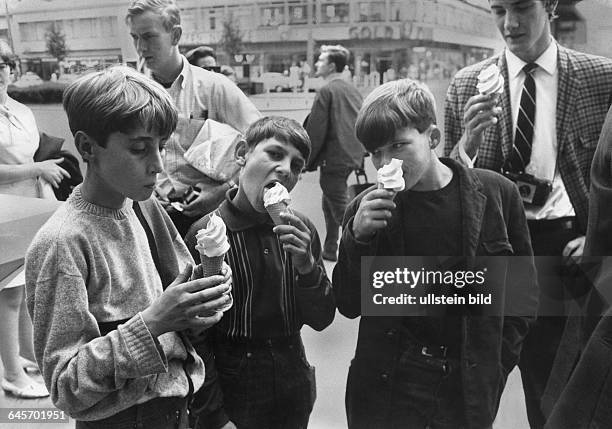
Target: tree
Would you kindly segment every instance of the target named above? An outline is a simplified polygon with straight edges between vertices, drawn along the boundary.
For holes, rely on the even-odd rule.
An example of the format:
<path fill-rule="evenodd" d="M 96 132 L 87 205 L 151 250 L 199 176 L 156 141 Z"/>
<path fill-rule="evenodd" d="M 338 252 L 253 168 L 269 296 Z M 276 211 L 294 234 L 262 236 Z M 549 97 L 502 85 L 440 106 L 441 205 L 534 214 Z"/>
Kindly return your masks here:
<path fill-rule="evenodd" d="M 233 14 L 230 13 L 222 24 L 222 34 L 219 42 L 219 46 L 229 57 L 231 62 L 235 55 L 236 55 L 241 53 L 242 47 L 243 34 L 239 27 L 239 23 L 234 18 Z"/>
<path fill-rule="evenodd" d="M 68 52 L 68 49 L 66 44 L 65 35 L 62 31 L 59 25 L 55 22 L 50 25 L 45 35 L 47 51 L 51 56 L 55 58 L 60 62 L 64 60 Z"/>

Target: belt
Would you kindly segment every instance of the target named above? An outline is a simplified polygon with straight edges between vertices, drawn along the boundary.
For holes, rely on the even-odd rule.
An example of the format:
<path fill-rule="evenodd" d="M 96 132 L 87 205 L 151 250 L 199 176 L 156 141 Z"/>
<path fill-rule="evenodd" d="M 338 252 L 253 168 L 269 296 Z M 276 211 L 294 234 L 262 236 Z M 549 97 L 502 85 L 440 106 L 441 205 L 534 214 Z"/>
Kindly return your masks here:
<path fill-rule="evenodd" d="M 576 230 L 577 226 L 576 217 L 563 217 L 559 218 L 550 220 L 546 219 L 538 220 L 528 220 L 528 226 L 529 230 L 532 234 L 539 233 L 559 231 Z"/>
<path fill-rule="evenodd" d="M 249 349 L 259 349 L 279 347 L 283 348 L 292 346 L 301 345 L 302 341 L 299 333 L 288 336 L 263 338 L 240 338 L 236 339 L 232 338 L 225 338 L 217 336 L 215 340 L 216 343 L 224 344 L 239 347 L 243 347 Z"/>

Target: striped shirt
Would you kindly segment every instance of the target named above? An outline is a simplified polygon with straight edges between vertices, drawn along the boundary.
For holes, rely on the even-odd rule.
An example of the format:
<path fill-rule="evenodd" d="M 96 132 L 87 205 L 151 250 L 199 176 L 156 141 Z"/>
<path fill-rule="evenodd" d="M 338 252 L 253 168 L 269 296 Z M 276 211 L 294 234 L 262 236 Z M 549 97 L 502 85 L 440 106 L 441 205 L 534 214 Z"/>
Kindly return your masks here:
<path fill-rule="evenodd" d="M 217 335 L 235 340 L 247 340 L 286 337 L 299 333 L 302 326 L 306 324 L 317 330 L 322 330 L 332 322 L 335 312 L 335 306 L 330 282 L 325 272 L 321 257 L 321 246 L 319 237 L 315 227 L 306 217 L 294 211 L 312 232 L 311 246 L 315 264 L 314 271 L 305 275 L 299 275 L 292 263 L 291 255 L 283 249 L 278 237 L 272 230 L 274 225 L 268 214 L 247 214 L 238 210 L 230 200 L 237 191 L 233 189 L 229 191 L 216 213 L 225 221 L 230 248 L 226 256 L 226 261 L 231 266 L 233 277 L 233 293 L 234 304 L 215 327 Z M 194 224 L 186 239 L 189 248 L 197 261 L 199 257 L 195 248 L 195 232 L 206 225 L 209 217 L 204 217 Z"/>

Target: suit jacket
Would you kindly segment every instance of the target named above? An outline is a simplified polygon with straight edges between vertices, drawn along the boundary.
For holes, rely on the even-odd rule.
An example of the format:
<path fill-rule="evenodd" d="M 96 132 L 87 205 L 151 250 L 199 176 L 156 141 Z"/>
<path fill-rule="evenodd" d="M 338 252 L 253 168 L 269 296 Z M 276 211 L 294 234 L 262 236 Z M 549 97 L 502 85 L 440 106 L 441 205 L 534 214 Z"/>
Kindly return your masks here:
<path fill-rule="evenodd" d="M 588 209 L 589 171 L 603 122 L 612 100 L 612 60 L 582 53 L 565 48 L 558 45 L 558 96 L 556 110 L 556 127 L 558 147 L 557 164 L 563 182 L 575 211 L 582 233 L 586 231 Z M 498 65 L 505 80 L 504 92 L 501 99 L 502 113 L 496 126 L 489 127 L 485 132 L 483 144 L 480 146 L 475 167 L 500 171 L 504 161 L 511 151 L 513 130 L 508 71 L 505 56 L 503 52 L 477 64 L 464 68 L 457 73 L 448 88 L 445 106 L 445 154 L 459 160 L 457 145 L 465 129 L 463 121 L 464 107 L 470 97 L 476 94 L 477 77 L 481 70 L 494 62 Z"/>
<path fill-rule="evenodd" d="M 506 275 L 498 285 L 498 293 L 507 296 L 498 316 L 463 316 L 461 345 L 462 391 L 465 414 L 470 428 L 483 428 L 493 423 L 507 375 L 518 361 L 523 340 L 528 331 L 528 323 L 535 315 L 537 304 L 537 288 L 530 239 L 521 200 L 515 185 L 499 174 L 479 169 L 468 169 L 449 159 L 442 159 L 459 177 L 462 220 L 463 256 L 481 262 L 491 256 L 498 260 L 497 256 L 510 255 L 509 264 L 520 264 L 507 266 Z M 391 427 L 390 417 L 392 408 L 404 406 L 393 402 L 394 385 L 399 385 L 400 358 L 403 352 L 402 317 L 363 316 L 360 322 L 357 348 L 349 372 L 346 401 L 350 429 Z M 369 243 L 357 242 L 352 231 L 353 218 L 367 189 L 350 203 L 343 222 L 343 235 L 340 245 L 339 260 L 333 272 L 333 289 L 339 311 L 348 318 L 361 316 L 361 256 L 400 256 L 404 253 L 402 224 L 403 212 L 394 213 L 389 225 L 380 230 Z"/>
<path fill-rule="evenodd" d="M 611 420 L 610 405 L 612 398 L 612 313 L 609 306 L 612 299 L 612 226 L 612 109 L 607 115 L 592 164 L 589 215 L 583 262 L 588 294 L 576 313 L 583 318 L 569 318 L 559 349 L 551 374 L 542 402 L 544 413 L 550 413 L 546 428 L 556 429 L 609 426 Z M 608 308 L 604 318 L 599 317 Z"/>
<path fill-rule="evenodd" d="M 365 149 L 356 137 L 354 128 L 358 112 L 362 104 L 362 97 L 359 91 L 352 85 L 341 79 L 333 79 L 319 90 L 316 96 L 305 127 L 311 140 L 312 148 L 306 169 L 308 171 L 314 170 L 319 166 L 344 166 L 356 169 L 362 165 Z"/>

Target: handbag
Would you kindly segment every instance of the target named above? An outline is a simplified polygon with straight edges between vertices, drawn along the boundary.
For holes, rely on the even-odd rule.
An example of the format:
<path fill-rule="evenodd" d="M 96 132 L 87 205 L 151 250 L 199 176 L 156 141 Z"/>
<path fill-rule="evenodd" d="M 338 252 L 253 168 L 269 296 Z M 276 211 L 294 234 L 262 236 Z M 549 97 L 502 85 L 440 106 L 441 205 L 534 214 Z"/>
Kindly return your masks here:
<path fill-rule="evenodd" d="M 356 183 L 348 186 L 348 191 L 349 201 L 351 201 L 357 196 L 367 189 L 373 186 L 374 183 L 369 182 L 364 168 L 361 167 L 353 171 L 356 179 Z"/>

